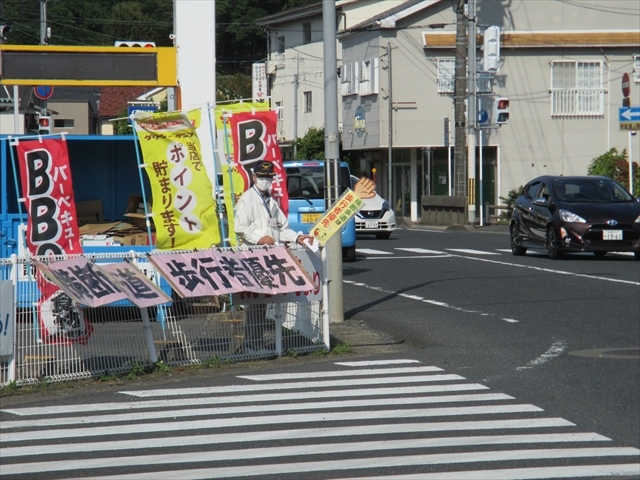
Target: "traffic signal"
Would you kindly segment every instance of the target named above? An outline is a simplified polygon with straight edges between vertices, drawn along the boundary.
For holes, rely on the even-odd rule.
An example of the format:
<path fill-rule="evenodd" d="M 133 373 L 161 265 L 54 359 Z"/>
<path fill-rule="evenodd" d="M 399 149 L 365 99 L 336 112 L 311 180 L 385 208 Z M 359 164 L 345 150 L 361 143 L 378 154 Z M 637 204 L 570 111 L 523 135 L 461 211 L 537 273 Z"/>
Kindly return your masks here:
<path fill-rule="evenodd" d="M 156 46 L 155 42 L 139 41 L 116 41 L 114 45 L 114 46 L 119 47 L 125 47 L 146 48 L 156 48 Z"/>
<path fill-rule="evenodd" d="M 484 31 L 483 46 L 483 67 L 485 72 L 495 72 L 499 69 L 500 55 L 500 26 L 490 26 Z"/>
<path fill-rule="evenodd" d="M 38 134 L 41 135 L 46 135 L 51 134 L 51 117 L 49 116 L 39 116 L 38 121 Z"/>
<path fill-rule="evenodd" d="M 507 124 L 509 120 L 509 98 L 496 98 L 494 104 L 494 115 L 495 123 L 499 125 Z"/>

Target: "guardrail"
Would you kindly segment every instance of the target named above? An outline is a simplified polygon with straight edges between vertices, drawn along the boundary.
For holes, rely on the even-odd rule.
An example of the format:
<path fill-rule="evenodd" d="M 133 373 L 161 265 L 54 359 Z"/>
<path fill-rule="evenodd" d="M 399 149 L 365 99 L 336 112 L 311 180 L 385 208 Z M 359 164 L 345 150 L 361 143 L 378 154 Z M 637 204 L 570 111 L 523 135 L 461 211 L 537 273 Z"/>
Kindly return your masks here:
<path fill-rule="evenodd" d="M 171 290 L 172 301 L 153 307 L 139 309 L 125 300 L 93 309 L 77 305 L 63 293 L 51 306 L 49 326 L 43 323 L 39 291 L 34 276 L 35 269 L 31 259 L 14 256 L 10 259 L 0 259 L 0 278 L 6 286 L 10 281 L 14 291 L 12 306 L 13 323 L 1 319 L 0 336 L 5 336 L 0 351 L 0 386 L 36 383 L 45 378 L 53 382 L 131 372 L 138 368 L 150 366 L 160 361 L 171 366 L 196 364 L 214 361 L 238 361 L 278 356 L 289 351 L 304 353 L 329 348 L 328 320 L 324 319 L 320 277 L 321 271 L 313 274 L 316 291 L 297 294 L 274 295 L 266 301 L 264 296 L 244 294 L 182 299 Z M 159 279 L 158 273 L 143 253 L 124 253 L 102 254 L 100 261 L 106 263 L 129 261 L 140 264 L 150 278 Z M 295 256 L 314 254 L 293 248 Z M 6 354 L 8 342 L 13 344 L 10 353 Z"/>
<path fill-rule="evenodd" d="M 505 211 L 510 212 L 511 208 L 507 205 L 490 205 L 489 203 L 485 203 L 484 217 L 487 224 L 493 224 L 497 223 L 497 220 L 503 219 L 502 213 L 497 213 L 497 211 Z M 494 213 L 491 214 L 492 209 Z"/>

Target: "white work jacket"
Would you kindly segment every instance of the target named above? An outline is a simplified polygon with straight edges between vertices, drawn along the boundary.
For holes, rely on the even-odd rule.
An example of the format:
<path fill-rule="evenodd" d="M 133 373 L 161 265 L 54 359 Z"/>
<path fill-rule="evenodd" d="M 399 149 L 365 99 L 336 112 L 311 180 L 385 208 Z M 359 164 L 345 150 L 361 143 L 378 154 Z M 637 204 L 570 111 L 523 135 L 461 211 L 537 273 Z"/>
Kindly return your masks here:
<path fill-rule="evenodd" d="M 276 202 L 272 197 L 264 197 L 254 186 L 241 195 L 234 209 L 234 229 L 239 238 L 241 244 L 252 245 L 257 245 L 260 238 L 266 235 L 273 237 L 277 243 L 288 242 L 296 242 L 299 234 L 289 228 L 288 220 Z M 270 227 L 270 219 L 275 219 L 277 227 Z"/>

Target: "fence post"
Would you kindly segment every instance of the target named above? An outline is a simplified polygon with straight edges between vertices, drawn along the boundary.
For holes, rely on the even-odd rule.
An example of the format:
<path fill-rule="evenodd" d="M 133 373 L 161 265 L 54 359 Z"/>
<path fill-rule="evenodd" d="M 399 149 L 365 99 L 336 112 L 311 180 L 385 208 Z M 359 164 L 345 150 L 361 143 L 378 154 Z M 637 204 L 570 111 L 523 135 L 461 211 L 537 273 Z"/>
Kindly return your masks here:
<path fill-rule="evenodd" d="M 145 332 L 145 339 L 146 337 L 151 362 L 155 364 L 158 360 L 158 357 L 154 341 L 147 307 L 140 309 L 144 328 Z"/>
<path fill-rule="evenodd" d="M 18 320 L 17 315 L 18 291 L 18 258 L 16 254 L 12 254 L 10 258 L 11 258 L 12 267 L 11 272 L 11 278 L 14 290 L 13 313 L 14 322 L 13 329 L 13 348 L 9 363 L 8 378 L 9 382 L 12 383 L 16 381 L 16 370 L 17 364 L 16 360 L 17 354 L 17 338 Z"/>

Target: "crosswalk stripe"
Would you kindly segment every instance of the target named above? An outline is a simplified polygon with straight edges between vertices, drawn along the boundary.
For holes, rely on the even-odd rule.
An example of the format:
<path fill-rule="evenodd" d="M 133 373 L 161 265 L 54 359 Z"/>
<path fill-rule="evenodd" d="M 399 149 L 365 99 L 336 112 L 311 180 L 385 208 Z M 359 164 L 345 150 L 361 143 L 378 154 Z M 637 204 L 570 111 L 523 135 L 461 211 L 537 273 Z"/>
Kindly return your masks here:
<path fill-rule="evenodd" d="M 390 359 L 388 360 L 357 361 L 335 362 L 334 361 L 334 365 L 355 367 L 368 366 L 393 365 L 395 364 L 418 363 L 422 363 L 418 360 L 408 359 Z"/>
<path fill-rule="evenodd" d="M 333 480 L 453 480 L 529 480 L 565 478 L 579 478 L 613 476 L 640 476 L 640 464 L 618 464 L 614 465 L 594 465 L 560 466 L 539 467 L 506 469 L 463 471 L 401 475 L 354 477 Z"/>
<path fill-rule="evenodd" d="M 464 377 L 444 373 L 439 367 L 407 364 L 420 362 L 408 359 L 336 362 L 342 369 L 325 368 L 321 372 L 238 376 L 237 381 L 253 383 L 218 387 L 121 392 L 137 399 L 120 402 L 3 409 L 4 414 L 18 415 L 20 419 L 2 419 L 0 441 L 3 477 L 28 478 L 35 475 L 52 479 L 76 477 L 99 479 L 159 480 L 262 477 L 321 478 L 366 475 L 360 479 L 398 480 L 547 479 L 640 474 L 639 448 L 612 445 L 612 440 L 595 432 L 575 432 L 576 425 L 562 418 L 544 416 L 542 407 L 517 403 L 515 398 L 477 383 L 463 383 Z"/>
<path fill-rule="evenodd" d="M 284 380 L 308 378 L 316 378 L 339 377 L 377 375 L 415 373 L 434 372 L 440 372 L 444 369 L 432 366 L 422 366 L 418 367 L 399 367 L 384 369 L 380 368 L 374 369 L 366 369 L 350 370 L 311 372 L 270 374 L 250 375 L 243 375 L 237 377 L 240 378 L 258 381 Z"/>
<path fill-rule="evenodd" d="M 473 431 L 572 427 L 574 424 L 560 418 L 537 418 L 533 419 L 491 420 L 456 422 L 402 423 L 316 428 L 267 431 L 253 431 L 249 437 L 246 432 L 226 434 L 216 434 L 192 436 L 155 437 L 153 444 L 154 448 L 173 447 L 178 443 L 182 446 L 196 445 L 238 443 L 250 441 L 260 442 L 292 439 L 335 437 L 358 437 L 370 435 L 384 435 L 455 431 Z M 56 444 L 10 447 L 2 448 L 2 458 L 28 455 L 66 453 L 111 450 L 148 449 L 148 444 L 136 439 L 118 441 L 73 443 L 64 445 Z"/>
<path fill-rule="evenodd" d="M 3 466 L 3 474 L 34 473 L 41 471 L 45 468 L 49 471 L 64 471 L 82 469 L 142 465 L 155 465 L 197 462 L 210 462 L 277 458 L 283 455 L 283 448 L 279 446 L 233 450 L 221 450 L 205 452 L 173 453 L 167 452 L 162 454 L 119 457 L 104 457 L 91 459 L 65 460 L 42 462 L 17 463 Z M 446 446 L 502 445 L 507 444 L 603 441 L 607 438 L 590 435 L 583 438 L 577 437 L 558 440 L 551 435 L 535 438 L 521 438 L 505 436 L 488 438 L 476 437 L 469 439 L 437 439 L 442 442 L 439 446 L 430 439 L 414 439 L 361 442 L 333 443 L 286 446 L 286 457 L 307 457 L 311 455 L 344 454 L 360 452 L 374 452 L 384 450 L 435 448 Z M 601 456 L 618 456 L 633 455 L 638 449 L 620 447 L 593 447 L 553 450 L 545 449 L 547 453 L 552 452 L 556 456 L 558 451 L 568 451 L 570 455 L 582 456 L 581 450 L 587 450 Z M 430 459 L 435 463 L 447 463 L 461 455 L 455 454 L 424 454 L 428 464 Z M 495 451 L 490 453 L 500 460 L 508 459 L 510 451 Z M 527 458 L 532 450 L 516 450 L 512 456 Z"/>
<path fill-rule="evenodd" d="M 638 449 L 627 447 L 613 447 L 609 448 L 583 448 L 493 451 L 416 455 L 383 457 L 352 458 L 345 460 L 332 459 L 324 461 L 278 464 L 260 464 L 260 475 L 272 475 L 308 472 L 323 472 L 364 469 L 415 466 L 444 465 L 461 463 L 490 462 L 522 460 L 551 459 L 555 458 L 566 460 L 572 458 L 607 457 L 616 457 L 633 456 L 638 454 Z M 256 465 L 242 466 L 218 467 L 187 470 L 176 470 L 161 473 L 169 476 L 161 478 L 185 478 L 196 479 L 249 477 L 256 474 Z M 128 475 L 127 480 L 142 479 L 148 479 L 149 473 Z M 117 476 L 90 477 L 104 480 L 122 478 Z M 158 478 L 154 472 L 153 477 Z"/>
<path fill-rule="evenodd" d="M 180 396 L 207 394 L 216 394 L 238 392 L 252 392 L 266 390 L 280 390 L 314 388 L 349 387 L 360 385 L 388 384 L 423 382 L 430 382 L 464 380 L 464 377 L 454 374 L 438 374 L 434 375 L 410 376 L 403 377 L 375 378 L 339 380 L 274 384 L 266 386 L 260 384 L 256 385 L 239 385 L 219 387 L 209 387 L 187 388 L 178 390 L 174 389 L 164 389 L 137 391 L 121 391 L 120 393 L 139 397 Z"/>
<path fill-rule="evenodd" d="M 181 408 L 202 405 L 210 405 L 218 403 L 223 400 L 225 404 L 246 403 L 249 398 L 245 395 L 236 395 L 232 396 L 209 396 L 194 398 L 186 398 L 91 404 L 84 404 L 3 409 L 2 411 L 20 416 L 38 416 L 50 414 L 69 414 L 73 413 L 114 411 L 159 408 Z M 485 390 L 489 388 L 480 384 L 446 384 L 444 385 L 428 385 L 387 388 L 376 388 L 304 391 L 287 393 L 286 400 L 293 400 L 335 398 L 393 395 L 407 396 L 417 394 L 455 392 L 481 390 Z M 280 392 L 272 394 L 255 394 L 250 397 L 251 402 L 271 402 L 280 401 L 284 398 Z M 0 424 L 0 431 L 4 425 Z"/>
<path fill-rule="evenodd" d="M 518 404 L 514 405 L 449 407 L 418 409 L 334 412 L 311 413 L 231 418 L 202 419 L 190 421 L 169 422 L 160 424 L 142 423 L 111 426 L 91 427 L 84 428 L 35 430 L 24 432 L 6 432 L 2 434 L 2 442 L 11 442 L 37 439 L 42 440 L 46 439 L 63 438 L 71 434 L 75 437 L 84 437 L 156 432 L 161 431 L 174 431 L 247 426 L 280 424 L 368 420 L 380 418 L 414 418 L 465 415 L 487 415 L 509 413 L 522 413 L 539 412 L 543 409 L 530 404 Z"/>
<path fill-rule="evenodd" d="M 410 405 L 455 402 L 472 402 L 513 400 L 513 397 L 498 393 L 489 393 L 485 394 L 455 395 L 428 397 L 416 397 L 365 399 L 300 403 L 287 403 L 264 405 L 265 404 L 230 407 L 210 407 L 199 409 L 192 409 L 172 410 L 170 414 L 172 418 L 194 417 L 224 415 L 236 415 L 250 413 L 259 413 L 300 410 L 317 410 L 337 408 L 356 408 L 395 405 Z M 167 417 L 167 411 L 158 411 L 115 414 L 110 415 L 62 417 L 58 418 L 10 421 L 3 422 L 3 430 L 22 428 L 33 428 L 60 425 L 70 426 L 75 425 L 85 425 L 109 422 L 121 422 L 142 421 L 154 419 L 163 419 Z"/>

